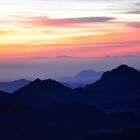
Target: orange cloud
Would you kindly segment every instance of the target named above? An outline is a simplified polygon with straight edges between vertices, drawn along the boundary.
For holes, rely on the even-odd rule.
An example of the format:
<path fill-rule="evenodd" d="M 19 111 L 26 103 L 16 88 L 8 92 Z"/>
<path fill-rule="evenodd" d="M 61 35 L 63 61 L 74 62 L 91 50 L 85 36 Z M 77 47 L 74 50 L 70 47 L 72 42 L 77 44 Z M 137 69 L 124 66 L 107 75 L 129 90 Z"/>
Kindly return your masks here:
<path fill-rule="evenodd" d="M 1 46 L 0 53 L 2 54 L 1 57 L 2 58 L 24 58 L 43 57 L 43 58 L 47 56 L 48 57 L 63 56 L 66 54 L 67 56 L 82 57 L 101 57 L 109 55 L 114 55 L 133 54 L 140 54 L 140 40 L 134 40 L 130 41 L 115 41 L 96 43 L 79 43 L 63 44 L 47 44 L 43 46 L 41 45 L 26 45 L 26 44 L 14 46 L 5 46 Z"/>
<path fill-rule="evenodd" d="M 14 30 L 1 30 L 0 35 L 1 35 L 0 42 L 1 43 L 0 50 L 0 58 L 7 58 L 34 57 L 38 56 L 39 57 L 51 57 L 67 55 L 70 56 L 78 56 L 83 57 L 94 56 L 98 56 L 113 55 L 131 53 L 139 53 L 139 47 L 140 43 L 139 41 L 140 37 L 140 33 L 136 30 L 125 25 L 121 23 L 109 23 L 115 18 L 107 17 L 96 17 L 74 18 L 54 19 L 43 17 L 38 18 L 31 18 L 31 20 L 21 21 L 22 24 L 14 26 Z M 89 25 L 94 23 L 94 27 Z M 87 26 L 84 28 L 80 25 Z M 80 28 L 76 28 L 79 26 Z"/>

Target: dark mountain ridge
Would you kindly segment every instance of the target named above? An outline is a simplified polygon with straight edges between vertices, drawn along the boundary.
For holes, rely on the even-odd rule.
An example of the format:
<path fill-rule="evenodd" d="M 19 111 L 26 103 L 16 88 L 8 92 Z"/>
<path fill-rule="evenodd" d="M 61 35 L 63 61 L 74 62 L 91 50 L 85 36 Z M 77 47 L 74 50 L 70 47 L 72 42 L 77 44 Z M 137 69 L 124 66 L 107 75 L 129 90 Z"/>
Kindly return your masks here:
<path fill-rule="evenodd" d="M 54 80 L 49 79 L 45 80 L 35 79 L 37 80 L 35 80 L 26 86 L 25 86 L 14 92 L 14 94 L 31 94 L 35 95 L 35 93 L 41 92 L 43 95 L 43 93 L 45 94 L 49 93 L 53 94 L 52 93 L 57 95 L 58 94 L 62 94 L 60 93 L 64 94 L 62 93 L 66 94 L 71 91 L 71 89 L 58 82 Z"/>
<path fill-rule="evenodd" d="M 117 68 L 110 71 L 106 72 L 102 75 L 101 79 L 94 83 L 86 86 L 83 90 L 82 88 L 82 92 L 88 94 L 88 98 L 92 98 L 97 104 L 103 105 L 104 108 L 108 108 L 109 110 L 116 109 L 121 111 L 122 110 L 126 110 L 128 111 L 129 109 L 134 111 L 135 110 L 139 110 L 140 106 L 140 72 L 133 68 L 125 65 L 122 65 L 118 67 Z"/>
<path fill-rule="evenodd" d="M 20 105 L 22 102 L 22 104 L 34 106 L 41 106 L 43 107 L 47 105 L 47 104 L 51 104 L 56 102 L 58 101 L 65 100 L 67 96 L 72 93 L 72 89 L 69 88 L 58 82 L 54 80 L 49 79 L 45 80 L 35 79 L 37 80 L 35 80 L 26 86 L 23 87 L 13 93 L 14 96 Z"/>
<path fill-rule="evenodd" d="M 94 83 L 86 86 L 85 88 L 76 89 L 72 89 L 67 87 L 60 83 L 54 80 L 49 79 L 47 80 L 43 80 L 37 79 L 22 88 L 21 88 L 17 90 L 13 93 L 15 100 L 20 100 L 17 102 L 27 103 L 27 102 L 31 104 L 45 104 L 57 102 L 78 101 L 89 104 L 96 105 L 99 107 L 106 109 L 113 110 L 111 109 L 118 110 L 120 109 L 129 111 L 129 109 L 134 111 L 135 109 L 139 110 L 140 104 L 139 102 L 140 98 L 140 72 L 133 68 L 126 65 L 122 65 L 110 71 L 105 72 L 102 76 L 101 79 Z"/>
<path fill-rule="evenodd" d="M 139 94 L 140 78 L 140 72 L 135 69 L 132 68 L 125 65 L 122 65 L 117 68 L 112 70 L 113 71 L 108 71 L 103 74 L 101 78 L 101 79 L 94 83 L 86 86 L 84 89 L 85 92 L 89 92 L 94 93 L 92 92 L 98 93 L 96 92 L 105 94 L 110 93 L 113 95 L 116 93 L 118 93 L 118 95 L 121 91 L 121 94 L 130 93 L 132 94 L 132 91 L 134 94 L 138 92 Z"/>
<path fill-rule="evenodd" d="M 12 94 L 9 94 L 5 92 L 0 92 L 0 131 L 1 133 L 0 138 L 8 140 L 10 138 L 11 140 L 26 139 L 35 140 L 40 139 L 55 140 L 57 139 L 66 140 L 88 140 L 92 139 L 97 140 L 115 140 L 113 138 L 124 139 L 128 140 L 130 133 L 134 135 L 139 136 L 139 131 L 136 133 L 134 133 L 134 128 L 140 128 L 140 115 L 137 113 L 140 113 L 140 72 L 132 68 L 125 65 L 122 65 L 117 68 L 110 71 L 104 73 L 100 80 L 92 84 L 88 85 L 84 88 L 76 89 L 71 89 L 56 81 L 51 79 L 45 80 L 36 79 L 36 80 L 21 88 L 17 90 Z M 104 111 L 111 110 L 111 112 L 115 112 L 117 113 L 108 114 Z M 129 127 L 133 130 L 128 131 Z M 123 130 L 127 130 L 124 134 Z"/>

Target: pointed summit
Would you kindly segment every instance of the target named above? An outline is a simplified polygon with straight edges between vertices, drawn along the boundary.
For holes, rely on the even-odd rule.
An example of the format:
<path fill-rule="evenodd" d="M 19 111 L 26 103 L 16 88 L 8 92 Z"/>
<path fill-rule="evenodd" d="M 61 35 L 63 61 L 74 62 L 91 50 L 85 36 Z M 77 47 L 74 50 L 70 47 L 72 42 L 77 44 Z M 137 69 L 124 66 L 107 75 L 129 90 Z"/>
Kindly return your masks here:
<path fill-rule="evenodd" d="M 138 75 L 138 71 L 132 67 L 130 67 L 126 65 L 122 64 L 124 65 L 120 65 L 120 66 L 116 68 L 111 71 L 109 71 L 105 72 L 102 76 L 102 79 L 107 78 L 114 78 L 112 77 L 116 78 L 115 77 L 118 79 L 119 78 L 123 79 L 121 78 L 126 77 L 128 78 L 131 77 L 136 77 Z"/>
<path fill-rule="evenodd" d="M 123 64 L 117 67 L 118 68 L 127 68 L 125 69 L 130 68 L 132 67 L 127 66 L 129 65 Z"/>
<path fill-rule="evenodd" d="M 125 91 L 130 92 L 130 90 L 133 94 L 133 91 L 136 91 L 140 85 L 139 86 L 140 81 L 140 77 L 139 72 L 135 69 L 126 65 L 122 65 L 110 71 L 105 72 L 102 76 L 101 79 L 94 83 L 90 85 L 86 86 L 87 89 L 93 91 L 99 91 L 103 93 L 104 92 L 110 92 L 115 93 L 115 92 L 119 93 L 120 92 L 121 94 L 123 90 L 125 94 Z"/>
<path fill-rule="evenodd" d="M 114 68 L 114 72 L 115 70 L 120 71 L 126 72 L 124 71 L 136 73 L 138 71 L 132 67 L 130 67 L 126 65 L 122 64 L 124 65 L 121 65 L 115 69 Z"/>
<path fill-rule="evenodd" d="M 84 93 L 86 93 L 90 95 L 90 96 L 93 95 L 93 100 L 97 101 L 97 104 L 102 106 L 103 108 L 108 110 L 111 111 L 118 111 L 122 110 L 122 111 L 126 110 L 132 112 L 138 108 L 139 110 L 140 104 L 139 100 L 140 98 L 140 76 L 139 72 L 135 69 L 126 65 L 122 65 L 110 71 L 104 73 L 101 79 L 94 83 L 89 85 L 84 88 Z"/>

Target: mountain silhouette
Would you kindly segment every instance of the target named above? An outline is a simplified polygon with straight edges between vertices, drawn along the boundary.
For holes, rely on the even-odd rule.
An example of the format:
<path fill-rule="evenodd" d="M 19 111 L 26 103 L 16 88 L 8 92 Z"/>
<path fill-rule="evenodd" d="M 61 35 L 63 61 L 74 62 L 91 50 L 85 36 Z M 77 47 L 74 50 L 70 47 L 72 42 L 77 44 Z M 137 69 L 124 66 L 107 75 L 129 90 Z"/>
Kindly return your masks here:
<path fill-rule="evenodd" d="M 88 96 L 93 96 L 100 105 L 101 101 L 104 105 L 105 103 L 107 108 L 109 107 L 116 108 L 124 110 L 128 107 L 129 108 L 138 109 L 139 111 L 140 103 L 139 104 L 140 96 L 140 72 L 135 69 L 126 65 L 122 65 L 118 67 L 117 68 L 110 71 L 105 72 L 102 76 L 101 79 L 94 83 L 86 86 L 83 90 L 84 93 L 89 94 L 91 94 Z"/>
<path fill-rule="evenodd" d="M 43 105 L 54 102 L 60 100 L 61 100 L 70 94 L 72 91 L 71 89 L 58 82 L 54 80 L 49 79 L 45 80 L 43 80 L 37 79 L 30 83 L 26 86 L 22 88 L 21 88 L 13 93 L 16 98 L 20 98 L 19 102 L 22 103 L 28 102 L 29 104 L 34 105 L 38 104 L 39 105 Z"/>
<path fill-rule="evenodd" d="M 55 80 L 57 80 L 61 82 L 65 85 L 69 87 L 74 88 L 83 87 L 88 84 L 93 83 L 100 79 L 103 73 L 104 72 L 97 72 L 93 70 L 84 70 L 78 73 L 72 77 L 61 77 Z"/>
<path fill-rule="evenodd" d="M 104 73 L 102 72 L 96 72 L 93 70 L 84 70 L 74 76 L 73 78 L 76 80 L 76 79 L 79 80 L 92 82 L 96 81 L 102 77 L 100 76 Z"/>
<path fill-rule="evenodd" d="M 110 71 L 104 73 L 100 79 L 94 83 L 88 85 L 83 88 L 71 89 L 56 81 L 51 79 L 43 80 L 37 79 L 33 81 L 21 88 L 10 94 L 6 92 L 0 92 L 0 129 L 1 133 L 0 138 L 8 140 L 9 138 L 12 140 L 18 139 L 25 140 L 25 139 L 34 140 L 42 139 L 53 140 L 59 139 L 64 140 L 103 140 L 125 139 L 127 140 L 131 139 L 135 139 L 139 137 L 139 129 L 135 129 L 140 127 L 140 72 L 133 68 L 126 65 L 122 65 Z M 86 78 L 88 76 L 85 74 Z"/>
<path fill-rule="evenodd" d="M 100 108 L 106 111 L 132 111 L 136 112 L 139 111 L 140 105 L 140 72 L 133 68 L 126 65 L 122 65 L 110 71 L 105 72 L 102 76 L 101 79 L 96 82 L 92 84 L 90 84 L 83 88 L 73 90 L 54 80 L 49 79 L 47 80 L 43 80 L 37 79 L 26 86 L 14 92 L 14 95 L 17 95 L 18 98 L 20 98 L 19 102 L 27 102 L 30 104 L 40 105 L 44 105 L 57 102 L 78 101 L 89 104 L 96 105 Z"/>
<path fill-rule="evenodd" d="M 26 86 L 25 86 L 14 92 L 16 94 L 30 94 L 34 95 L 40 93 L 40 95 L 43 94 L 47 94 L 47 93 L 59 95 L 64 94 L 66 94 L 71 91 L 71 89 L 67 87 L 66 87 L 62 84 L 54 80 L 49 79 L 45 80 L 35 79 L 37 80 L 35 80 Z"/>
<path fill-rule="evenodd" d="M 17 80 L 9 82 L 0 82 L 0 90 L 3 91 L 11 93 L 20 88 L 30 83 L 32 81 L 29 81 L 25 79 L 21 79 Z"/>
<path fill-rule="evenodd" d="M 134 91 L 136 92 L 139 88 L 140 82 L 139 84 L 140 80 L 140 76 L 139 71 L 138 71 L 135 69 L 126 65 L 122 65 L 118 67 L 117 68 L 112 70 L 113 71 L 108 71 L 103 74 L 101 78 L 101 79 L 94 83 L 90 85 L 88 85 L 86 86 L 86 90 L 93 90 L 105 92 L 105 90 L 107 91 L 111 91 L 116 92 L 121 90 L 125 93 L 124 91 L 129 92 Z"/>

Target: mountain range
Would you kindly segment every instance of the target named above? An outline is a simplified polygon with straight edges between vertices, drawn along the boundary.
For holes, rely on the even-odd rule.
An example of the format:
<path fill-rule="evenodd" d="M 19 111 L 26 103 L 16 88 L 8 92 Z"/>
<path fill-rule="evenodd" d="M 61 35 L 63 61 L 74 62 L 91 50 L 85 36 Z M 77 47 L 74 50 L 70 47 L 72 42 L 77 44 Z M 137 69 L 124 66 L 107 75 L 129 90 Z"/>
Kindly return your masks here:
<path fill-rule="evenodd" d="M 103 74 L 100 79 L 93 83 L 89 84 L 84 87 L 72 89 L 56 81 L 51 79 L 43 80 L 37 79 L 10 94 L 6 92 L 0 92 L 0 131 L 1 133 L 0 138 L 8 140 L 9 138 L 12 140 L 19 139 L 23 140 L 26 139 L 32 140 L 43 139 L 54 140 L 58 139 L 65 140 L 103 140 L 101 139 L 108 140 L 124 140 L 139 139 L 140 125 L 140 72 L 133 68 L 126 65 L 122 65 L 112 70 L 104 73 Z"/>
<path fill-rule="evenodd" d="M 88 84 L 92 83 L 100 79 L 102 74 L 104 73 L 102 72 L 96 72 L 93 70 L 84 70 L 80 72 L 79 73 L 72 77 L 65 77 L 53 78 L 56 80 L 64 84 L 64 85 L 69 87 L 72 88 L 84 87 L 87 83 Z M 17 80 L 8 82 L 0 82 L 0 91 L 3 91 L 11 93 L 15 91 L 20 88 L 25 87 L 23 86 L 30 84 L 28 83 L 32 82 L 31 80 L 21 79 Z"/>
<path fill-rule="evenodd" d="M 138 110 L 139 112 L 140 104 L 140 72 L 133 68 L 125 65 L 122 65 L 117 68 L 112 70 L 112 71 L 105 72 L 102 76 L 101 79 L 94 83 L 86 86 L 83 90 L 85 91 L 83 92 L 90 94 L 89 96 L 94 95 L 94 99 L 101 105 L 102 104 L 104 108 L 108 109 L 110 110 L 115 109 L 119 111 L 130 110 L 130 111 L 134 110 Z"/>
<path fill-rule="evenodd" d="M 87 85 L 88 84 L 93 83 L 100 79 L 103 73 L 104 72 L 97 72 L 93 70 L 84 70 L 80 72 L 73 76 L 69 77 L 60 77 L 55 79 L 58 81 L 59 81 L 65 85 L 74 89 L 75 88 L 79 87 L 83 87 Z"/>
<path fill-rule="evenodd" d="M 90 104 L 95 105 L 105 111 L 130 111 L 134 111 L 139 112 L 140 104 L 139 102 L 140 98 L 140 72 L 133 68 L 126 65 L 121 65 L 115 69 L 105 72 L 99 80 L 92 84 L 86 85 L 85 87 L 81 88 L 72 89 L 54 80 L 49 79 L 45 80 L 43 80 L 37 79 L 31 82 L 24 80 L 19 81 L 19 83 L 24 83 L 28 84 L 12 93 L 12 95 L 20 98 L 20 102 L 25 102 L 24 99 L 30 104 L 42 104 L 55 103 L 53 102 L 77 101 Z M 29 82 L 29 84 L 26 83 Z"/>

